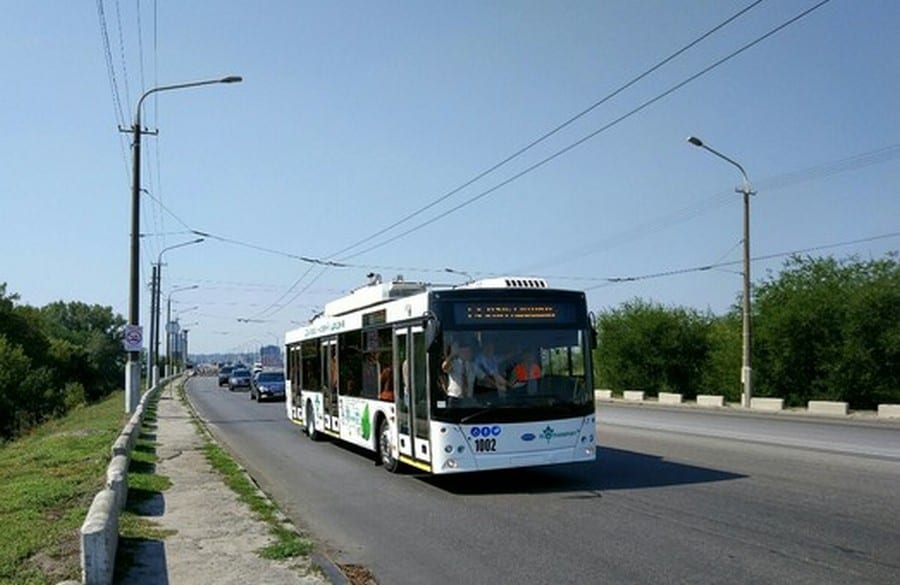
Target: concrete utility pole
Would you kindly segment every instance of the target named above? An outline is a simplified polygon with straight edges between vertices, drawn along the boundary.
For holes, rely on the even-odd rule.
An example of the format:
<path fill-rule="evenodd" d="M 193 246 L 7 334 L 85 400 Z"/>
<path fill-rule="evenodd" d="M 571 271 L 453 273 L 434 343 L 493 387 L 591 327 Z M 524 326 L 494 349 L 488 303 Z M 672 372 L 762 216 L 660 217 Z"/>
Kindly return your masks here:
<path fill-rule="evenodd" d="M 749 178 L 740 164 L 703 143 L 699 138 L 692 136 L 687 139 L 690 144 L 704 149 L 738 168 L 743 178 L 743 184 L 734 191 L 743 194 L 743 284 L 742 315 L 743 319 L 742 330 L 742 366 L 741 370 L 742 396 L 742 406 L 749 408 L 752 400 L 751 331 L 750 265 L 750 207 L 749 200 L 750 196 L 755 194 L 751 189 Z"/>
<path fill-rule="evenodd" d="M 164 86 L 155 87 L 143 93 L 137 103 L 133 125 L 130 130 L 120 128 L 121 131 L 130 131 L 133 134 L 132 146 L 133 150 L 133 167 L 130 252 L 129 299 L 129 318 L 126 330 L 126 347 L 128 351 L 128 359 L 125 372 L 125 413 L 131 413 L 138 404 L 140 392 L 140 356 L 143 343 L 140 327 L 139 302 L 139 271 L 140 255 L 139 251 L 140 205 L 140 161 L 141 137 L 144 132 L 141 123 L 141 107 L 144 100 L 153 93 L 212 84 L 241 82 L 242 78 L 238 76 L 230 76 L 220 79 L 200 81 Z"/>

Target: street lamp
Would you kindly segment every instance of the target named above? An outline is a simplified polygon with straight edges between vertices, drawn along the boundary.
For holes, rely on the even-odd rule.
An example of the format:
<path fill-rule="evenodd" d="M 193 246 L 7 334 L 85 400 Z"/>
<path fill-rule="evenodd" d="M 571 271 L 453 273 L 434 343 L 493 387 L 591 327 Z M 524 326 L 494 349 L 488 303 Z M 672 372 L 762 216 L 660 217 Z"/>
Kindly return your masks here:
<path fill-rule="evenodd" d="M 159 343 L 160 297 L 161 283 L 162 257 L 164 253 L 170 250 L 204 242 L 204 238 L 197 239 L 169 246 L 160 251 L 154 268 L 151 289 L 150 352 L 150 368 L 148 368 L 148 387 L 152 387 L 158 384 L 159 378 L 158 364 L 159 358 Z"/>
<path fill-rule="evenodd" d="M 467 284 L 474 281 L 470 274 L 464 271 L 458 270 L 449 267 L 445 267 L 443 271 L 448 273 L 453 274 L 465 276 L 467 280 L 465 284 Z"/>
<path fill-rule="evenodd" d="M 751 334 L 751 319 L 750 312 L 751 308 L 750 289 L 750 231 L 749 216 L 750 212 L 749 201 L 750 196 L 755 194 L 751 189 L 749 178 L 740 164 L 703 143 L 698 137 L 690 136 L 687 140 L 690 144 L 706 150 L 736 167 L 742 174 L 743 184 L 734 191 L 743 194 L 743 296 L 742 300 L 743 330 L 741 381 L 742 385 L 742 406 L 749 408 L 752 400 Z"/>
<path fill-rule="evenodd" d="M 126 333 L 128 356 L 125 373 L 125 412 L 130 413 L 137 407 L 140 390 L 140 348 L 142 344 L 139 321 L 139 270 L 140 256 L 139 252 L 140 206 L 139 195 L 141 187 L 140 178 L 140 151 L 142 130 L 141 125 L 141 107 L 144 100 L 153 93 L 220 83 L 230 83 L 241 82 L 242 78 L 238 76 L 228 76 L 223 78 L 156 87 L 143 93 L 137 103 L 134 122 L 131 131 L 133 135 L 133 171 L 130 252 L 129 305 L 129 319 Z"/>
<path fill-rule="evenodd" d="M 171 298 L 174 293 L 200 288 L 198 284 L 189 286 L 177 288 L 170 291 L 167 297 L 167 316 L 166 331 L 167 335 L 166 346 L 166 368 L 165 375 L 170 376 L 173 372 L 171 366 L 171 341 L 173 336 L 178 332 L 174 330 L 171 314 Z"/>

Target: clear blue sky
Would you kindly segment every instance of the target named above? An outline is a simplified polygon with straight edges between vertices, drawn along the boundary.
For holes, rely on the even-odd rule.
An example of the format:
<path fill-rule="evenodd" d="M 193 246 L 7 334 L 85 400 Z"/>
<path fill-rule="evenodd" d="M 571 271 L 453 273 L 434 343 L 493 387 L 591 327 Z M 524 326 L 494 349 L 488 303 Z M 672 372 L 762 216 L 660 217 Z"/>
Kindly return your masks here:
<path fill-rule="evenodd" d="M 588 289 L 591 309 L 600 311 L 636 297 L 722 313 L 741 293 L 740 265 L 611 285 L 603 278 L 638 276 L 740 259 L 741 211 L 738 169 L 684 142 L 691 133 L 744 165 L 758 194 L 752 201 L 752 254 L 760 256 L 900 232 L 900 3 L 893 0 L 833 0 L 787 28 L 549 162 L 418 231 L 369 252 L 332 255 L 444 195 L 585 109 L 745 7 L 752 0 L 411 2 L 174 2 L 103 0 L 109 67 L 97 2 L 8 0 L 0 20 L 0 220 L 0 278 L 29 305 L 75 300 L 108 305 L 127 315 L 131 158 L 128 138 L 116 126 L 131 124 L 137 98 L 149 87 L 238 74 L 245 82 L 161 93 L 145 102 L 143 121 L 160 136 L 143 138 L 143 197 L 142 283 L 161 249 L 193 238 L 190 228 L 241 242 L 213 240 L 165 253 L 163 293 L 196 283 L 200 288 L 172 295 L 197 352 L 240 350 L 275 341 L 329 300 L 363 284 L 367 272 L 449 284 L 466 278 L 441 271 L 447 267 L 479 276 L 513 273 L 546 277 L 555 286 Z M 461 204 L 612 122 L 817 3 L 813 0 L 767 0 L 695 47 L 503 167 L 369 244 L 374 244 Z M 821 251 L 839 256 L 880 257 L 900 244 L 896 236 Z M 295 256 L 343 260 L 353 267 L 312 270 Z M 753 263 L 754 281 L 783 265 L 779 258 Z M 146 334 L 149 292 L 140 305 Z"/>

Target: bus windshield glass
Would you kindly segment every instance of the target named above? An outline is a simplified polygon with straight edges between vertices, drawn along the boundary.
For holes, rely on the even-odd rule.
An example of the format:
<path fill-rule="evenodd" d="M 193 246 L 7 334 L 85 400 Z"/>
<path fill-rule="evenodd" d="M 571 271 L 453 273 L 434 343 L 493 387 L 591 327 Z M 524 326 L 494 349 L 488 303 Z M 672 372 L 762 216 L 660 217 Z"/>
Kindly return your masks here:
<path fill-rule="evenodd" d="M 489 326 L 482 329 L 467 327 L 443 330 L 441 342 L 432 360 L 437 386 L 432 394 L 434 419 L 462 422 L 479 422 L 479 418 L 509 422 L 581 415 L 594 410 L 586 372 L 590 371 L 590 357 L 583 330 L 574 325 L 572 317 L 549 305 L 532 305 L 518 313 L 505 313 L 501 316 L 486 316 L 482 309 L 463 305 L 457 321 L 465 320 L 467 325 L 474 319 L 484 322 L 503 321 L 507 326 Z M 510 320 L 528 322 L 528 327 L 511 326 Z M 546 326 L 534 327 L 535 321 L 544 321 Z"/>

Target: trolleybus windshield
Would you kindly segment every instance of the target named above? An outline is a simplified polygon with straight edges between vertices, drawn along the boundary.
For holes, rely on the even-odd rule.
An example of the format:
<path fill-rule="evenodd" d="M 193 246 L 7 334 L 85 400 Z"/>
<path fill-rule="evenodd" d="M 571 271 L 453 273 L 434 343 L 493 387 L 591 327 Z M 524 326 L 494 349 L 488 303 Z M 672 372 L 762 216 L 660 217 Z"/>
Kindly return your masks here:
<path fill-rule="evenodd" d="M 546 319 L 551 322 L 545 327 L 493 327 L 478 329 L 467 327 L 443 329 L 442 338 L 433 360 L 436 365 L 437 389 L 433 394 L 435 418 L 464 422 L 467 417 L 489 416 L 493 420 L 530 420 L 552 416 L 581 416 L 594 410 L 585 373 L 590 370 L 590 357 L 583 330 L 573 327 L 559 327 L 559 320 L 571 320 L 567 315 L 558 312 L 552 317 L 525 317 L 515 309 L 511 316 L 487 318 L 503 321 L 524 319 L 533 324 L 532 319 Z M 457 307 L 458 312 L 469 315 L 473 307 L 471 303 Z M 556 310 L 547 304 L 547 312 Z"/>

